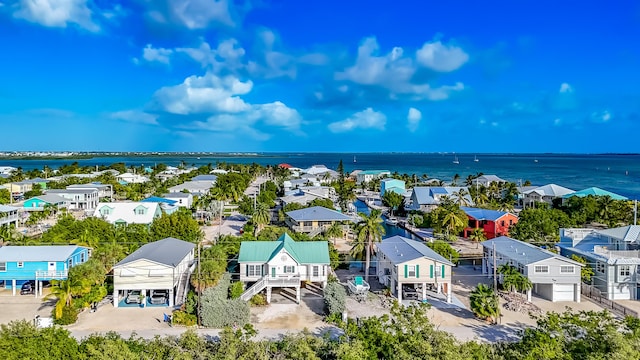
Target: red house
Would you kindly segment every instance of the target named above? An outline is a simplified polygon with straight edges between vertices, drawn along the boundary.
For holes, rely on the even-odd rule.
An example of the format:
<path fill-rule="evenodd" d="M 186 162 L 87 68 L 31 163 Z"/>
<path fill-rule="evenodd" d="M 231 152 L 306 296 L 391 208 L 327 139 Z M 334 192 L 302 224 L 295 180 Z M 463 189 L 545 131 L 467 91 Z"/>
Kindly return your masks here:
<path fill-rule="evenodd" d="M 504 235 L 508 236 L 510 226 L 514 225 L 518 220 L 517 216 L 508 212 L 468 207 L 459 207 L 467 214 L 469 221 L 468 227 L 464 229 L 463 237 L 467 238 L 474 229 L 479 228 L 483 229 L 487 239 L 490 239 Z"/>

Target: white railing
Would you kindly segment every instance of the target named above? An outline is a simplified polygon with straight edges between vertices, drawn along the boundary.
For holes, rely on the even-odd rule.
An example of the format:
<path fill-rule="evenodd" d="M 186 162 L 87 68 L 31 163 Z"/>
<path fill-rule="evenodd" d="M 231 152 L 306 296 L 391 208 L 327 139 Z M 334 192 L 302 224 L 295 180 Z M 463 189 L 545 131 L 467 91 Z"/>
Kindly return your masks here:
<path fill-rule="evenodd" d="M 608 258 L 640 258 L 640 251 L 636 250 L 609 250 L 605 247 L 599 246 L 594 246 L 594 253 L 604 256 Z"/>
<path fill-rule="evenodd" d="M 187 295 L 190 282 L 190 277 L 194 270 L 197 262 L 195 260 L 190 267 L 182 274 L 177 285 L 178 293 L 176 294 L 175 301 L 174 305 L 180 305 L 184 303 Z"/>
<path fill-rule="evenodd" d="M 36 271 L 35 274 L 37 279 L 51 278 L 52 279 L 60 279 L 65 278 L 68 276 L 68 272 L 65 270 L 61 271 Z"/>
<path fill-rule="evenodd" d="M 299 276 L 290 276 L 283 277 L 285 276 L 281 277 L 269 277 L 267 280 L 269 286 L 282 286 L 280 287 L 289 286 L 299 286 L 301 281 L 301 277 Z"/>
<path fill-rule="evenodd" d="M 267 276 L 263 276 L 263 277 L 246 290 L 240 297 L 242 300 L 247 301 L 253 297 L 255 295 L 264 289 L 267 285 Z"/>

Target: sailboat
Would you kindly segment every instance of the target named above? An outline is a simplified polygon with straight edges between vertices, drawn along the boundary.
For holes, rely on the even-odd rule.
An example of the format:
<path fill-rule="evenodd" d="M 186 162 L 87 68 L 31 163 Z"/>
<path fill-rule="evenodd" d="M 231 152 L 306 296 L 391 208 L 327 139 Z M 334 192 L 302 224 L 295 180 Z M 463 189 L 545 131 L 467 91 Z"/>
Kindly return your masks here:
<path fill-rule="evenodd" d="M 478 155 L 474 156 L 474 162 L 479 162 L 479 158 L 478 160 L 477 156 Z"/>
<path fill-rule="evenodd" d="M 457 156 L 455 156 L 453 162 L 455 164 L 459 164 L 459 160 L 458 160 Z"/>
<path fill-rule="evenodd" d="M 538 161 L 538 159 L 536 158 L 534 158 L 534 163 L 537 163 Z"/>
<path fill-rule="evenodd" d="M 353 161 L 355 164 L 356 162 L 356 156 L 354 156 Z"/>

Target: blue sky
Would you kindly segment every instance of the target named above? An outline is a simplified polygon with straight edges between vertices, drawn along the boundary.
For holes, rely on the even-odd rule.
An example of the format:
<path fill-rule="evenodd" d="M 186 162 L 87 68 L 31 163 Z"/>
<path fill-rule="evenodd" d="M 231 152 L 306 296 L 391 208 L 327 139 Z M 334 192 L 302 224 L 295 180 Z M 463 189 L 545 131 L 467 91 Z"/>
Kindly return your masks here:
<path fill-rule="evenodd" d="M 399 151 L 422 152 L 639 152 L 636 135 L 640 130 L 640 45 L 640 5 L 634 1 L 620 0 L 613 5 L 602 2 L 512 1 L 396 1 L 344 1 L 118 0 L 0 0 L 0 150 L 174 151 L 231 151 L 356 152 Z"/>

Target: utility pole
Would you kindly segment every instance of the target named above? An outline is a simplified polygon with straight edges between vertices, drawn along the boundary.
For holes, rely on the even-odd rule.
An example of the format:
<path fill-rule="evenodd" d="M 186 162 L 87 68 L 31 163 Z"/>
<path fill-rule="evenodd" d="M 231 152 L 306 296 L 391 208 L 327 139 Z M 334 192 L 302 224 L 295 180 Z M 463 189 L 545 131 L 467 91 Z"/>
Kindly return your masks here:
<path fill-rule="evenodd" d="M 197 309 L 197 323 L 200 328 L 201 324 L 201 293 L 202 289 L 201 284 L 202 279 L 201 278 L 201 242 L 198 242 L 198 270 L 197 268 L 198 274 L 198 283 L 197 281 L 198 288 Z"/>
<path fill-rule="evenodd" d="M 493 280 L 494 290 L 497 294 L 497 274 L 496 259 L 496 255 L 495 242 L 493 242 Z"/>

